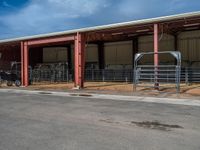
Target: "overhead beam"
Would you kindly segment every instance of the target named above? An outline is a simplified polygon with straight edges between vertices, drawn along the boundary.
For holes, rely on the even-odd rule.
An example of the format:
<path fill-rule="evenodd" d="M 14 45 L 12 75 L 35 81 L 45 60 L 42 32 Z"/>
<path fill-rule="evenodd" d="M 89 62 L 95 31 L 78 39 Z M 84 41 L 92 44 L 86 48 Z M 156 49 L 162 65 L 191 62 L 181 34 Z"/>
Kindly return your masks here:
<path fill-rule="evenodd" d="M 27 42 L 28 46 L 39 45 L 52 43 L 56 43 L 70 41 L 74 41 L 75 37 L 73 36 L 66 36 L 62 37 L 56 37 L 52 38 L 40 39 L 30 40 Z"/>

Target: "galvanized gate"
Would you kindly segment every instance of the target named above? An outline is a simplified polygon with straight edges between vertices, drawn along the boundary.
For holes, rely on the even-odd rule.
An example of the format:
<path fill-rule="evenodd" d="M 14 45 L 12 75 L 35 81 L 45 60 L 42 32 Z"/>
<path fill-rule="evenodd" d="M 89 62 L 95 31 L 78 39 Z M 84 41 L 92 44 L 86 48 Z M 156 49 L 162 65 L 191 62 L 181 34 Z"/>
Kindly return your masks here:
<path fill-rule="evenodd" d="M 163 52 L 160 52 L 156 53 L 152 52 L 142 53 L 138 53 L 135 55 L 134 62 L 134 88 L 136 92 L 137 88 L 137 87 L 141 86 L 142 87 L 154 88 L 159 90 L 160 87 L 164 85 L 175 85 L 176 91 L 179 92 L 180 92 L 180 88 L 181 68 L 181 53 L 177 51 L 167 51 Z M 161 54 L 170 54 L 175 59 L 175 63 L 171 65 L 161 65 L 155 66 L 157 65 L 151 65 L 139 64 L 139 61 L 142 60 L 145 55 L 149 56 L 152 55 L 159 55 Z"/>

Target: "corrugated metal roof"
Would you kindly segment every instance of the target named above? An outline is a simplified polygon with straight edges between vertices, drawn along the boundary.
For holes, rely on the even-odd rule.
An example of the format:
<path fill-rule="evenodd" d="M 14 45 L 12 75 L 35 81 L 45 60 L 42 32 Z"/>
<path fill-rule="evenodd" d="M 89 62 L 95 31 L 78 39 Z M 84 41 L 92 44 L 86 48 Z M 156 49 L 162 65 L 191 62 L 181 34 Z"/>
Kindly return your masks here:
<path fill-rule="evenodd" d="M 196 11 L 198 12 L 193 12 L 180 14 L 176 15 L 166 16 L 154 18 L 138 20 L 134 21 L 119 23 L 107 25 L 98 26 L 85 28 L 70 30 L 59 32 L 50 33 L 46 34 L 42 34 L 30 36 L 28 36 L 16 38 L 1 40 L 0 39 L 0 43 L 16 42 L 21 41 L 33 39 L 39 38 L 43 38 L 55 36 L 59 36 L 63 35 L 72 34 L 79 32 L 88 32 L 102 30 L 110 29 L 115 28 L 130 26 L 138 25 L 143 24 L 147 24 L 151 23 L 160 22 L 170 21 L 178 19 L 184 19 L 193 17 L 197 17 L 200 16 L 200 11 Z"/>

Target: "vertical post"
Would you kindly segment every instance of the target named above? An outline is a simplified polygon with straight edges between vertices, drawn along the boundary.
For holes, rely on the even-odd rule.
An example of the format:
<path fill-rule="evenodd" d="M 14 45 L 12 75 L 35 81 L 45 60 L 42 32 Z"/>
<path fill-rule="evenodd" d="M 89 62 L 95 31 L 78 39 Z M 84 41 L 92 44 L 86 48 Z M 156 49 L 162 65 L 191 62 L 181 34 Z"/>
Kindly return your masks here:
<path fill-rule="evenodd" d="M 71 72 L 72 67 L 72 63 L 71 54 L 71 45 L 67 45 L 67 50 L 68 64 L 68 68 Z"/>
<path fill-rule="evenodd" d="M 84 87 L 84 78 L 85 62 L 85 36 L 83 34 L 77 33 L 75 40 L 75 53 L 74 51 L 75 57 L 74 61 L 75 67 L 75 88 L 78 88 L 79 89 Z"/>
<path fill-rule="evenodd" d="M 154 53 L 158 53 L 159 40 L 158 39 L 158 24 L 154 24 Z M 158 66 L 158 54 L 155 54 L 154 57 L 154 66 Z"/>
<path fill-rule="evenodd" d="M 134 62 L 135 54 L 138 53 L 138 37 L 134 37 L 132 41 L 132 57 L 133 61 L 132 59 L 133 65 L 132 63 L 134 69 Z"/>
<path fill-rule="evenodd" d="M 21 42 L 21 85 L 24 86 L 24 42 Z"/>
<path fill-rule="evenodd" d="M 178 51 L 178 35 L 176 33 L 174 36 L 174 45 L 175 51 Z M 177 59 L 175 59 L 174 64 L 177 65 Z"/>
<path fill-rule="evenodd" d="M 98 44 L 98 57 L 99 69 L 105 69 L 105 65 L 104 52 L 104 44 L 105 43 L 101 42 L 99 43 Z"/>
<path fill-rule="evenodd" d="M 176 33 L 174 36 L 174 46 L 176 52 L 178 49 L 178 35 Z"/>
<path fill-rule="evenodd" d="M 158 35 L 159 29 L 158 24 L 154 24 L 154 54 L 155 52 L 154 57 L 154 61 L 155 75 L 155 85 L 154 83 L 155 89 L 158 89 L 159 85 L 158 80 L 158 69 L 159 61 L 158 54 L 159 42 Z"/>
<path fill-rule="evenodd" d="M 29 84 L 29 66 L 28 68 L 29 64 L 29 51 L 28 47 L 27 42 L 24 42 L 24 49 L 23 47 L 24 53 L 24 68 L 23 66 L 24 70 L 24 73 L 23 71 L 24 77 L 24 86 L 28 86 Z"/>

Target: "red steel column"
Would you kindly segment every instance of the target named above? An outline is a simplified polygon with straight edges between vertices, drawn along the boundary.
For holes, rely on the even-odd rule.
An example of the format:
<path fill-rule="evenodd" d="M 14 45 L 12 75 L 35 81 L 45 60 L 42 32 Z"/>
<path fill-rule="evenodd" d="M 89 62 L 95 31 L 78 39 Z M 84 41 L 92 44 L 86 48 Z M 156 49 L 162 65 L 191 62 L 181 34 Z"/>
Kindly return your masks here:
<path fill-rule="evenodd" d="M 28 69 L 29 63 L 29 51 L 27 43 L 28 42 L 24 42 L 24 86 L 28 86 L 29 84 L 29 69 L 28 71 L 29 67 Z"/>
<path fill-rule="evenodd" d="M 158 24 L 154 24 L 154 52 L 157 53 L 158 53 L 159 42 L 158 37 L 158 31 L 159 33 L 158 28 Z M 155 54 L 154 57 L 154 65 L 157 66 L 158 66 L 158 62 L 159 64 L 158 59 L 158 54 Z"/>
<path fill-rule="evenodd" d="M 158 24 L 154 24 L 154 53 L 158 53 L 159 45 L 159 41 L 158 36 L 159 32 L 159 28 Z M 158 82 L 158 78 L 157 80 L 158 76 L 158 68 L 157 68 L 159 64 L 159 61 L 158 54 L 154 54 L 154 60 L 155 74 L 155 88 L 158 89 L 159 83 Z"/>
<path fill-rule="evenodd" d="M 85 36 L 83 34 L 77 33 L 75 40 L 75 51 L 74 53 L 75 57 L 74 55 L 75 60 L 74 58 L 75 78 L 75 88 L 83 88 L 84 86 L 84 78 L 85 62 Z"/>
<path fill-rule="evenodd" d="M 21 85 L 24 86 L 24 42 L 21 42 Z"/>

